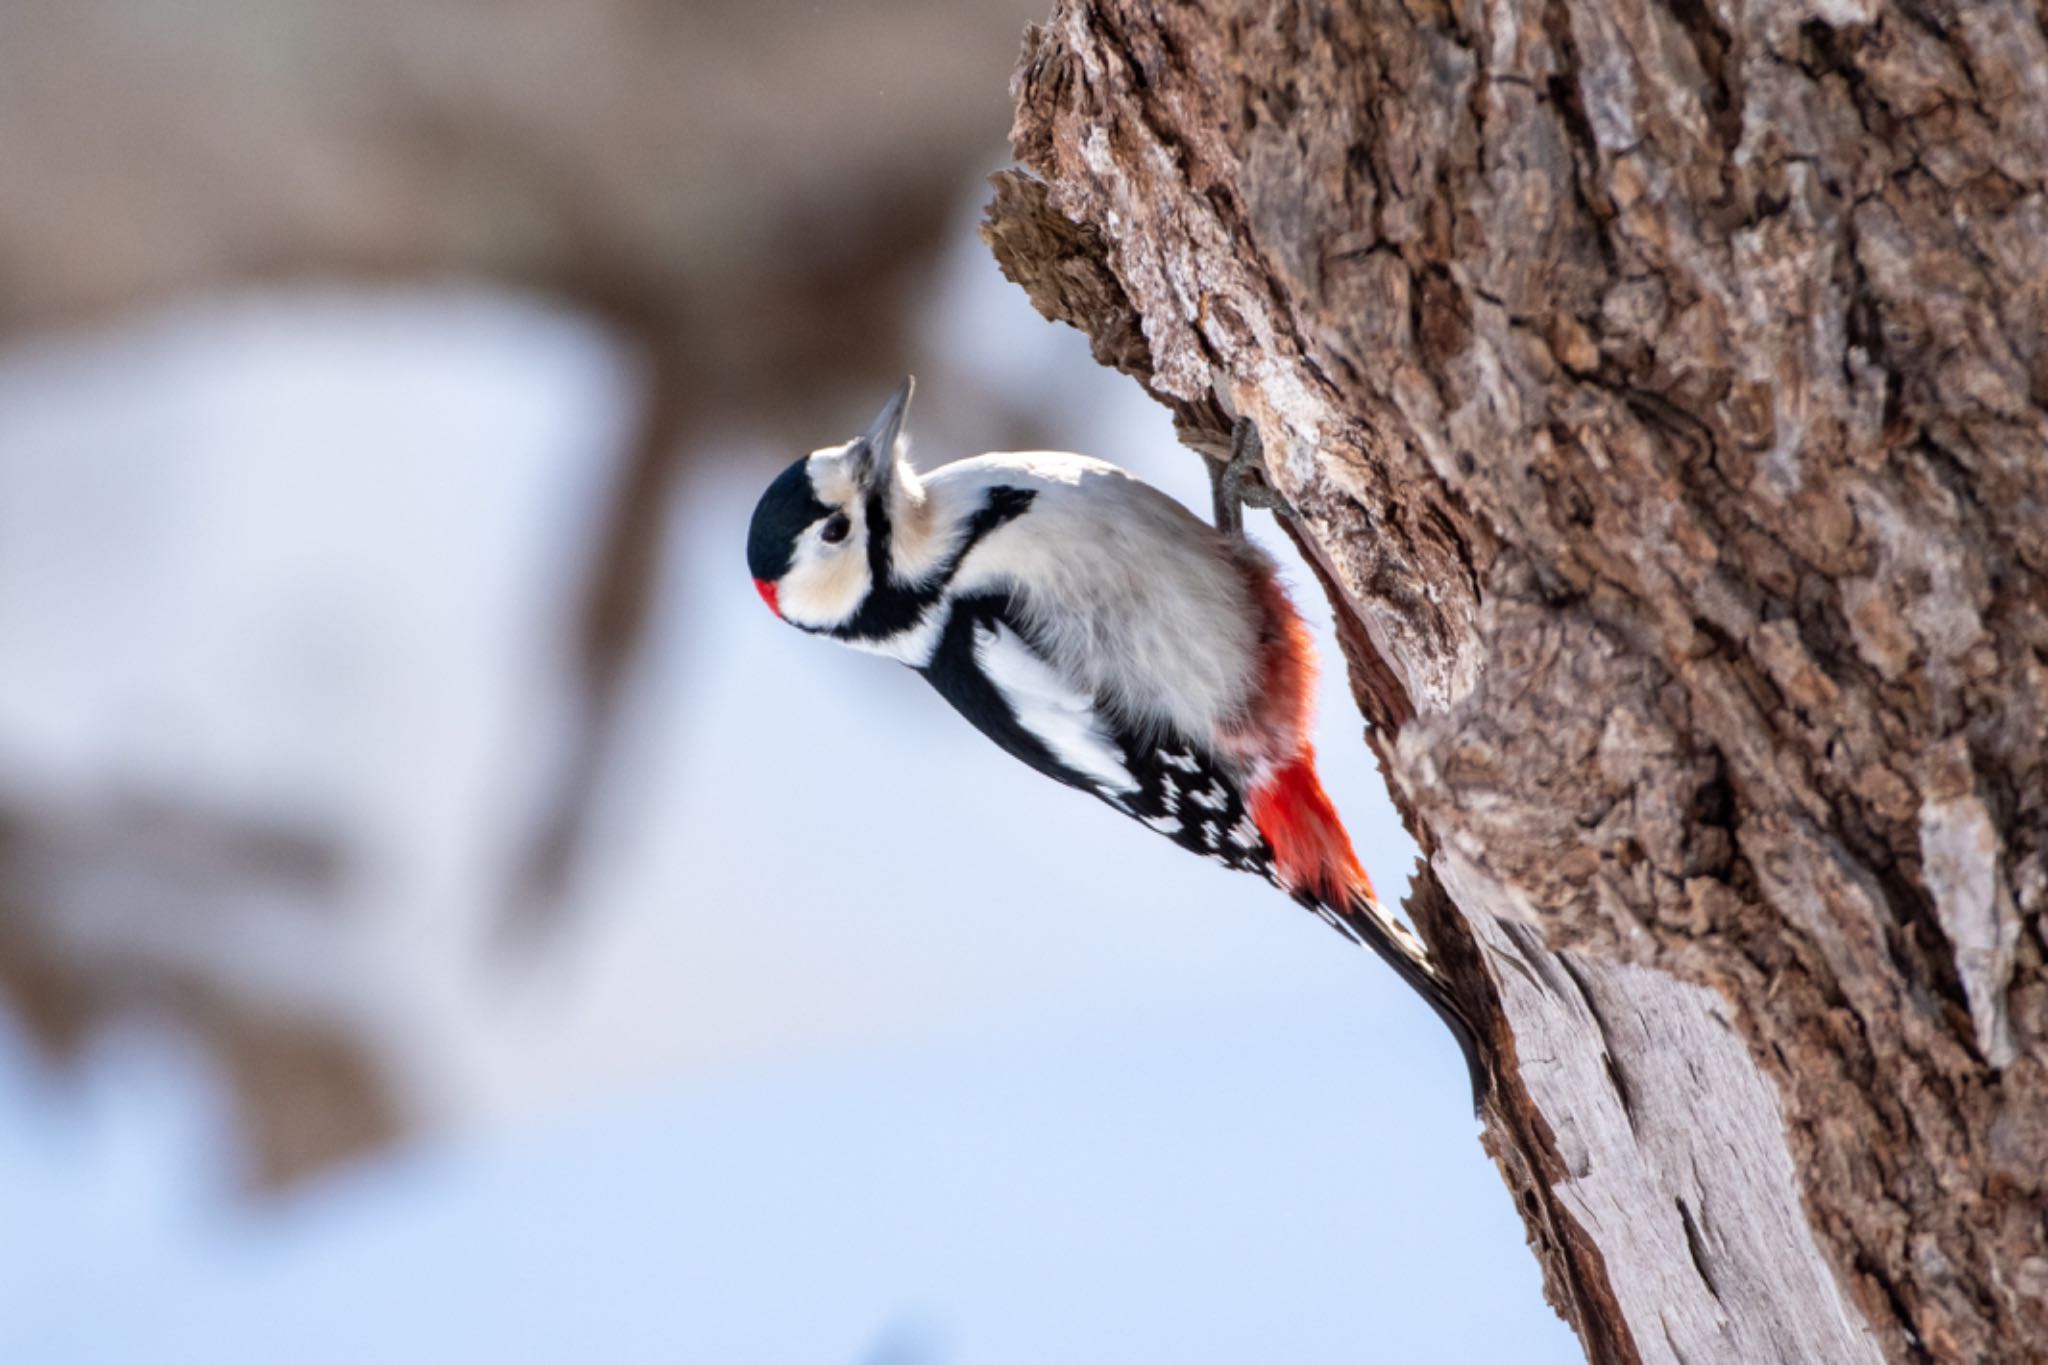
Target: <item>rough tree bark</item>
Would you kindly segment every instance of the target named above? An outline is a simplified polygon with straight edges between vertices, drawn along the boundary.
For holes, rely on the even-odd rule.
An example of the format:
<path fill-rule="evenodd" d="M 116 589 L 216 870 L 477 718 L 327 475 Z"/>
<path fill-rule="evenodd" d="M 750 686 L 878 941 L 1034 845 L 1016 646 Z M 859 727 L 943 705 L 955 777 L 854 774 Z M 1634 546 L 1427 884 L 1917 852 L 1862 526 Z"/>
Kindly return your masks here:
<path fill-rule="evenodd" d="M 1553 1300 L 1597 1361 L 2048 1360 L 2048 980 L 2048 90 L 2048 44 L 2037 4 L 1695 0 L 1365 0 L 1355 5 L 1167 0 L 1061 0 L 1018 70 L 1014 150 L 1026 169 L 1001 175 L 986 234 L 1008 273 L 1170 405 L 1194 445 L 1216 443 L 1237 411 L 1260 422 L 1273 480 L 1338 609 L 1368 734 L 1427 858 L 1408 904 L 1490 1034 L 1500 1073 L 1484 1136 L 1525 1218 Z"/>

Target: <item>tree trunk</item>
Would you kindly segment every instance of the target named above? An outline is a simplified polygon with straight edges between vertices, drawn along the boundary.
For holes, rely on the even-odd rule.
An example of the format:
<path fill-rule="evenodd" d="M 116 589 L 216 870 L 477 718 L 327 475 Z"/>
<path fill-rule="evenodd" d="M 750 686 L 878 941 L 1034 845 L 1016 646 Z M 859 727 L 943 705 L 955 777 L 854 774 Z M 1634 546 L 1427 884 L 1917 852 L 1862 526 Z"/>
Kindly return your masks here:
<path fill-rule="evenodd" d="M 1369 735 L 1428 860 L 1408 903 L 1498 1054 L 1485 1138 L 1525 1218 L 1553 1300 L 1598 1362 L 2048 1361 L 2048 980 L 2048 40 L 2034 4 L 1585 0 L 1367 0 L 1356 6 L 1180 0 L 1061 0 L 1018 71 L 1015 152 L 1028 170 L 1001 175 L 986 234 L 1009 274 L 1171 406 L 1192 443 L 1213 449 L 1236 412 L 1258 420 L 1271 476 L 1337 607 Z"/>

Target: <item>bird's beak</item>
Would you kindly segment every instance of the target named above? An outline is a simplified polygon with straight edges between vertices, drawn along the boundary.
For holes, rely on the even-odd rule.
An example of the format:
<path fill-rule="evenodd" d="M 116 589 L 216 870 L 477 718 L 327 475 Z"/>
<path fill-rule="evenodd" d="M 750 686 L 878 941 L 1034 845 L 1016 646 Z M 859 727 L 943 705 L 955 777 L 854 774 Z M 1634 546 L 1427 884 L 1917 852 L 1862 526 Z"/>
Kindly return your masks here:
<path fill-rule="evenodd" d="M 878 466 L 885 467 L 894 460 L 896 443 L 902 428 L 914 387 L 914 377 L 906 376 L 902 383 L 884 406 L 862 438 Z"/>

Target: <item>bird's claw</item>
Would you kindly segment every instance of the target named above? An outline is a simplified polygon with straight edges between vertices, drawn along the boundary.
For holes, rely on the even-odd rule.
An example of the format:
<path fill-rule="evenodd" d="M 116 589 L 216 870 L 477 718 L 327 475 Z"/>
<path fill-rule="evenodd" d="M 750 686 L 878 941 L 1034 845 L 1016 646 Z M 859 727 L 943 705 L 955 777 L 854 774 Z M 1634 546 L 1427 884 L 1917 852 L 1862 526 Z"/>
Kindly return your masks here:
<path fill-rule="evenodd" d="M 1291 519 L 1295 514 L 1291 506 L 1272 488 L 1264 473 L 1263 444 L 1255 422 L 1249 416 L 1239 416 L 1234 424 L 1228 462 L 1211 465 L 1214 524 L 1228 534 L 1241 535 L 1243 531 L 1243 508 L 1248 507 L 1273 511 Z"/>

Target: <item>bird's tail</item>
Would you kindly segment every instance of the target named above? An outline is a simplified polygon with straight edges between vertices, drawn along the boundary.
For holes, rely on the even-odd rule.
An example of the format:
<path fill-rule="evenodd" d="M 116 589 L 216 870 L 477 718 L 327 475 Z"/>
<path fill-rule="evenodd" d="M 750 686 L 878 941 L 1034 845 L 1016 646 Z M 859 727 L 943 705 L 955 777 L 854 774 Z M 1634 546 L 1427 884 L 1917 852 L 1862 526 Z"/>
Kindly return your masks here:
<path fill-rule="evenodd" d="M 1377 897 L 1314 770 L 1312 751 L 1305 749 L 1252 792 L 1252 817 L 1274 852 L 1275 866 L 1285 887 L 1347 937 L 1370 948 L 1428 1003 L 1453 1034 L 1468 1067 L 1475 1112 L 1483 1102 L 1490 1084 L 1473 1024 L 1453 997 L 1445 978 L 1415 934 L 1388 913 Z"/>
<path fill-rule="evenodd" d="M 1390 915 L 1366 886 L 1349 897 L 1342 906 L 1325 906 L 1330 924 L 1346 936 L 1369 947 L 1421 996 L 1449 1029 L 1462 1052 L 1467 1067 L 1475 1113 L 1480 1109 L 1490 1087 L 1490 1074 L 1483 1062 L 1475 1028 L 1450 991 L 1446 980 L 1414 933 Z"/>

